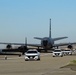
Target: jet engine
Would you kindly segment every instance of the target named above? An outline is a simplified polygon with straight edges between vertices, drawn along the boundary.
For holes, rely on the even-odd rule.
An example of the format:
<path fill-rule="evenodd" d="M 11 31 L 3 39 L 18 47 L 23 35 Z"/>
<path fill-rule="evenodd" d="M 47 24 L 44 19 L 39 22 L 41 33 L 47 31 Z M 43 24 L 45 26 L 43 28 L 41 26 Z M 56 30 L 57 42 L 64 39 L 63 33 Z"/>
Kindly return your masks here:
<path fill-rule="evenodd" d="M 23 55 L 28 49 L 27 46 L 21 46 L 19 47 L 18 48 L 19 52 L 22 52 Z"/>
<path fill-rule="evenodd" d="M 72 45 L 68 45 L 67 48 L 72 49 L 74 47 Z"/>
<path fill-rule="evenodd" d="M 11 44 L 9 44 L 5 47 L 8 49 L 11 49 L 12 48 Z"/>

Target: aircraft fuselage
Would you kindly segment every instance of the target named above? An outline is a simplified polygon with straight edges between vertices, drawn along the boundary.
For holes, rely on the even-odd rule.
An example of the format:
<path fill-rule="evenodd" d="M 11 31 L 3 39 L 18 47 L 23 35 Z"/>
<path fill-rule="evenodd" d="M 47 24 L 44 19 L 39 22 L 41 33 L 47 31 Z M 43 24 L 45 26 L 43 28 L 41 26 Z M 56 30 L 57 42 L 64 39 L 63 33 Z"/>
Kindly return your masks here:
<path fill-rule="evenodd" d="M 41 41 L 41 46 L 45 49 L 49 49 L 53 47 L 54 41 L 54 40 L 48 37 L 44 37 Z"/>

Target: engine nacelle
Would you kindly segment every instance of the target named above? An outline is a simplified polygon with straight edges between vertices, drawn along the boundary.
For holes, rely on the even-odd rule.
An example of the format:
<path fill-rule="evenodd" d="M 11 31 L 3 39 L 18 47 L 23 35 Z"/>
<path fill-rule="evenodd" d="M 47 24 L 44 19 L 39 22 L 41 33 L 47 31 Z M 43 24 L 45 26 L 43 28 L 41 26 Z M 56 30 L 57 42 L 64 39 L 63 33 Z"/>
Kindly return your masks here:
<path fill-rule="evenodd" d="M 19 49 L 18 50 L 23 53 L 21 54 L 23 54 L 28 50 L 27 46 L 21 46 L 17 48 Z"/>
<path fill-rule="evenodd" d="M 68 45 L 67 48 L 72 49 L 74 47 L 72 45 Z"/>
<path fill-rule="evenodd" d="M 5 47 L 8 49 L 11 49 L 12 47 L 13 46 L 9 44 Z"/>

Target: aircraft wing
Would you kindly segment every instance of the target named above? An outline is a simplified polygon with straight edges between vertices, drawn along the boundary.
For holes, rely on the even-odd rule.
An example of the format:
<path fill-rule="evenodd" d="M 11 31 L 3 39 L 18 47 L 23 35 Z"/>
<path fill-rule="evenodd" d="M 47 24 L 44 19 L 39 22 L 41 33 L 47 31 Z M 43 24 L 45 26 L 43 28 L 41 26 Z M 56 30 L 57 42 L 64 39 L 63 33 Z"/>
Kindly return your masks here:
<path fill-rule="evenodd" d="M 72 42 L 74 43 L 64 43 L 54 44 L 54 47 L 61 46 L 72 45 L 76 44 L 76 42 Z"/>
<path fill-rule="evenodd" d="M 24 45 L 37 47 L 41 47 L 41 44 L 31 44 L 19 43 L 10 43 L 0 42 L 0 44 L 4 44 L 9 45 L 7 44 L 12 45 L 19 45 L 24 46 Z"/>
<path fill-rule="evenodd" d="M 42 47 L 41 44 L 27 44 L 27 46 L 39 47 Z"/>
<path fill-rule="evenodd" d="M 10 43 L 0 42 L 0 44 L 5 44 L 16 45 L 24 45 L 26 44 L 20 43 Z"/>

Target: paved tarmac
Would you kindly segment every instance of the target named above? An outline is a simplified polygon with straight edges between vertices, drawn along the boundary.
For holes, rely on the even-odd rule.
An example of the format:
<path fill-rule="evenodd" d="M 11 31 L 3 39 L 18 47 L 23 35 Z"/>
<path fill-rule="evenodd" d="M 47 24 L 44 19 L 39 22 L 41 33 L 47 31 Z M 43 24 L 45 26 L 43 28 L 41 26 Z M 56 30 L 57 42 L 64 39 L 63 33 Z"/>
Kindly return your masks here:
<path fill-rule="evenodd" d="M 0 56 L 0 75 L 76 75 L 76 71 L 73 71 L 69 68 L 59 68 L 66 65 L 70 63 L 70 61 L 75 60 L 76 60 L 76 55 L 69 56 L 57 57 L 52 57 L 52 54 L 48 53 L 42 53 L 41 56 L 41 60 L 39 61 L 26 61 L 24 60 L 24 56 L 20 57 L 16 56 L 8 56 L 7 60 L 4 60 L 4 56 Z"/>

